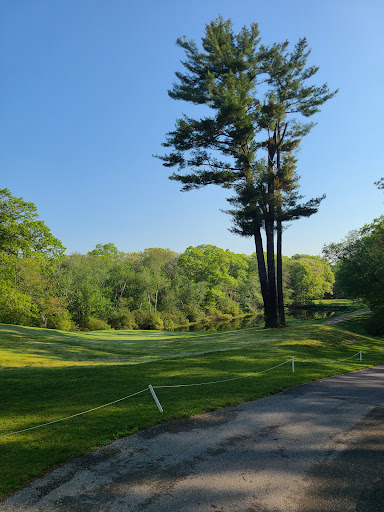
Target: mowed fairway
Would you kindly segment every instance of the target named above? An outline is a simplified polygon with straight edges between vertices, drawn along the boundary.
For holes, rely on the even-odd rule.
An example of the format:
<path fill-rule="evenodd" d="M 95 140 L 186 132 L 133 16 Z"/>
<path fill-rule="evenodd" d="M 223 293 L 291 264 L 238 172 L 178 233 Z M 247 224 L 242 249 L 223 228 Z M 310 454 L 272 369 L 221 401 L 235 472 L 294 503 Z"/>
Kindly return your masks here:
<path fill-rule="evenodd" d="M 202 386 L 157 389 L 157 393 L 165 413 L 160 415 L 149 391 L 83 415 L 22 433 L 0 438 L 0 496 L 5 496 L 49 468 L 118 438 L 159 422 L 192 415 L 272 394 L 302 383 L 384 362 L 384 342 L 349 332 L 348 321 L 335 326 L 327 326 L 313 322 L 291 320 L 289 328 L 274 330 L 256 328 L 239 331 L 212 333 L 182 333 L 154 331 L 113 331 L 73 333 L 0 324 L 0 435 L 52 421 L 93 408 L 147 388 L 149 384 L 156 386 L 199 383 L 241 377 L 247 378 Z M 288 363 L 262 375 L 256 373 L 288 360 L 295 356 L 295 374 Z M 361 349 L 364 354 L 362 363 L 357 359 L 329 364 L 325 362 L 350 357 Z M 324 364 L 305 362 L 309 360 L 324 362 Z"/>

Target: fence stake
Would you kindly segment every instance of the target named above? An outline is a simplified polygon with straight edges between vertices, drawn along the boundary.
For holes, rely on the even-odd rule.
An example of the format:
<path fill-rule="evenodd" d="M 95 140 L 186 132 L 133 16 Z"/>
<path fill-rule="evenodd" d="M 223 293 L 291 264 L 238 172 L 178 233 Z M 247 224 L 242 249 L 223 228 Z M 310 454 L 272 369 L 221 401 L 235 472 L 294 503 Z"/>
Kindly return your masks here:
<path fill-rule="evenodd" d="M 150 391 L 160 412 L 163 413 L 163 410 L 160 403 L 152 386 L 153 385 L 150 385 L 148 386 Z"/>
<path fill-rule="evenodd" d="M 294 356 L 292 356 L 292 372 L 295 372 L 294 361 Z"/>
<path fill-rule="evenodd" d="M 360 351 L 360 361 L 362 361 L 362 351 Z"/>

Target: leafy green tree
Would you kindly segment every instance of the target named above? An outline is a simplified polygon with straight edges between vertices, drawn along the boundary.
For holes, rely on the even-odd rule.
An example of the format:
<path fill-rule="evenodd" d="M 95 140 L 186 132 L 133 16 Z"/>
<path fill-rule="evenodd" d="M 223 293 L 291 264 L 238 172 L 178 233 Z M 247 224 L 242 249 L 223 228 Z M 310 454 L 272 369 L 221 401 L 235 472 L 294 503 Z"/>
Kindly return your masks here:
<path fill-rule="evenodd" d="M 292 257 L 289 266 L 289 285 L 292 291 L 292 302 L 296 305 L 305 305 L 316 299 L 323 299 L 326 294 L 331 294 L 334 281 L 334 276 L 329 263 L 319 256 L 301 255 L 296 255 Z"/>
<path fill-rule="evenodd" d="M 211 184 L 234 189 L 237 194 L 231 200 L 236 207 L 232 213 L 239 233 L 255 239 L 259 276 L 267 326 L 278 327 L 276 279 L 274 251 L 275 226 L 278 219 L 278 195 L 283 189 L 293 201 L 290 173 L 284 173 L 284 184 L 281 175 L 288 167 L 276 161 L 283 150 L 288 154 L 297 145 L 297 141 L 309 130 L 309 126 L 286 120 L 287 114 L 294 113 L 308 117 L 316 112 L 321 104 L 332 96 L 326 85 L 319 87 L 302 85 L 318 71 L 316 67 L 304 68 L 308 54 L 305 40 L 300 40 L 293 53 L 287 53 L 287 44 L 258 49 L 259 37 L 257 25 L 253 23 L 248 30 L 245 26 L 238 34 L 234 34 L 231 21 L 225 21 L 220 17 L 206 26 L 205 36 L 202 41 L 203 51 L 199 51 L 194 41 L 179 38 L 176 43 L 186 52 L 185 73 L 176 72 L 177 80 L 169 94 L 172 98 L 211 108 L 212 116 L 195 119 L 185 115 L 177 121 L 175 129 L 168 133 L 164 146 L 172 149 L 170 153 L 160 157 L 166 167 L 176 167 L 182 174 L 173 173 L 170 178 L 181 182 L 183 191 Z M 257 98 L 258 79 L 264 74 L 261 80 L 270 86 L 264 101 Z M 264 225 L 267 244 L 267 269 L 265 263 L 261 229 Z M 263 163 L 258 157 L 259 150 L 266 150 L 267 158 Z M 191 172 L 184 174 L 187 169 Z"/>
<path fill-rule="evenodd" d="M 33 203 L 26 202 L 21 198 L 14 197 L 8 189 L 0 189 L 0 321 L 19 324 L 40 325 L 41 320 L 45 326 L 49 316 L 65 309 L 64 303 L 54 292 L 52 275 L 64 252 L 64 248 L 59 240 L 53 236 L 51 232 L 44 222 L 38 219 L 37 208 Z"/>
<path fill-rule="evenodd" d="M 38 219 L 37 208 L 32 202 L 26 202 L 21 198 L 14 197 L 8 189 L 0 189 L 0 252 L 4 254 L 13 255 L 20 255 L 27 256 L 36 253 L 55 258 L 61 255 L 65 250 L 60 241 L 54 237 L 49 229 L 44 222 Z"/>
<path fill-rule="evenodd" d="M 102 244 L 100 243 L 96 245 L 95 249 L 94 249 L 87 254 L 89 254 L 95 256 L 117 257 L 119 255 L 119 251 L 113 243 Z"/>
<path fill-rule="evenodd" d="M 144 292 L 148 299 L 148 306 L 150 314 L 152 311 L 156 314 L 158 309 L 159 303 L 170 286 L 170 280 L 169 275 L 173 268 L 177 255 L 176 253 L 168 249 L 154 248 L 149 248 L 144 251 L 142 255 L 141 262 L 143 269 L 142 277 L 144 284 Z"/>
<path fill-rule="evenodd" d="M 233 253 L 231 251 L 222 249 L 212 245 L 201 245 L 196 247 L 189 247 L 179 258 L 178 263 L 178 267 L 188 281 L 196 283 L 204 283 L 206 286 L 206 292 L 205 303 L 222 311 L 227 312 L 233 310 L 234 314 L 239 308 L 233 305 L 238 302 L 238 286 L 247 278 L 248 264 L 248 260 L 246 256 Z"/>
<path fill-rule="evenodd" d="M 15 286 L 8 280 L 0 280 L 0 322 L 21 325 L 36 325 L 34 321 L 36 317 L 36 311 L 32 301 L 32 298 L 26 294 L 19 292 Z"/>
<path fill-rule="evenodd" d="M 384 215 L 366 225 L 362 228 L 350 233 L 342 243 L 334 243 L 330 244 L 324 248 L 324 255 L 332 263 L 337 263 L 336 268 L 336 279 L 339 285 L 346 293 L 349 298 L 356 298 L 361 299 L 369 305 L 375 311 L 383 308 L 384 304 Z"/>
<path fill-rule="evenodd" d="M 40 256 L 19 259 L 17 263 L 17 285 L 18 290 L 30 297 L 36 314 L 41 321 L 43 326 L 47 327 L 49 321 L 53 322 L 53 317 L 66 317 L 66 302 L 65 298 L 60 296 L 56 283 L 54 275 L 55 269 L 57 265 L 57 261 Z"/>
<path fill-rule="evenodd" d="M 58 284 L 62 294 L 67 300 L 68 308 L 74 319 L 79 325 L 83 325 L 87 318 L 94 317 L 105 320 L 113 309 L 113 304 L 111 300 L 111 289 L 107 286 L 109 275 L 109 261 L 98 256 L 72 254 L 62 262 L 58 279 Z"/>

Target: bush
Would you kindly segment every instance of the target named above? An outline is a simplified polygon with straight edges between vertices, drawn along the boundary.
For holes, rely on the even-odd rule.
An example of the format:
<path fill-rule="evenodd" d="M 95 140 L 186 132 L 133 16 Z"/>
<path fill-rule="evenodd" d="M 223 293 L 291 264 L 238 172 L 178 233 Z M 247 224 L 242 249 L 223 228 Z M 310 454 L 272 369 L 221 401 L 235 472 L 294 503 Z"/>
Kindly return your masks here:
<path fill-rule="evenodd" d="M 235 302 L 231 300 L 224 301 L 223 302 L 223 304 L 220 304 L 220 310 L 224 313 L 234 316 L 238 316 L 240 313 L 240 309 L 239 305 Z"/>
<path fill-rule="evenodd" d="M 228 314 L 220 312 L 221 311 L 217 311 L 213 314 L 209 315 L 209 320 L 222 321 L 231 321 L 233 317 L 232 316 L 231 314 Z"/>
<path fill-rule="evenodd" d="M 186 318 L 191 322 L 196 322 L 204 318 L 204 314 L 197 306 L 191 305 L 185 305 L 183 309 L 183 312 Z"/>
<path fill-rule="evenodd" d="M 177 325 L 185 325 L 189 323 L 189 321 L 183 313 L 181 312 L 172 313 L 168 312 L 161 312 L 160 314 L 163 321 L 164 327 L 167 330 L 173 330 L 176 326 Z"/>
<path fill-rule="evenodd" d="M 205 316 L 208 317 L 216 317 L 216 316 L 221 314 L 221 313 L 215 306 L 211 305 L 206 305 L 204 308 Z"/>
<path fill-rule="evenodd" d="M 135 315 L 130 311 L 125 309 L 123 310 L 119 310 L 114 312 L 109 316 L 108 321 L 109 325 L 114 329 L 118 330 L 125 329 L 137 329 L 137 325 L 135 321 Z"/>
<path fill-rule="evenodd" d="M 52 329 L 62 330 L 66 331 L 73 330 L 76 328 L 72 321 L 68 312 L 66 312 L 60 315 L 52 315 L 48 317 L 47 324 L 47 328 Z"/>
<path fill-rule="evenodd" d="M 88 317 L 82 320 L 81 326 L 82 330 L 92 331 L 103 330 L 110 330 L 111 328 L 106 322 L 100 319 L 92 317 Z"/>
<path fill-rule="evenodd" d="M 135 319 L 137 325 L 139 329 L 150 330 L 160 330 L 164 328 L 164 323 L 161 317 L 160 313 L 152 313 L 145 311 L 137 310 L 133 312 Z"/>
<path fill-rule="evenodd" d="M 377 336 L 384 336 L 384 307 L 375 310 L 367 321 L 365 326 L 367 331 L 370 335 Z"/>
<path fill-rule="evenodd" d="M 171 313 L 166 312 L 162 312 L 161 315 L 164 327 L 167 330 L 172 330 L 175 326 L 175 315 L 174 315 Z"/>

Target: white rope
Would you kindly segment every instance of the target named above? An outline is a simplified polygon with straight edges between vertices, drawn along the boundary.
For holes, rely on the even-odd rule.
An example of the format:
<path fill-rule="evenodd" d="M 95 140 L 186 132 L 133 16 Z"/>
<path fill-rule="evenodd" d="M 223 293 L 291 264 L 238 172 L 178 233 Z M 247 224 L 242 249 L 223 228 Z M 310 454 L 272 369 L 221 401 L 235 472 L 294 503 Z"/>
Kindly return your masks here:
<path fill-rule="evenodd" d="M 347 358 L 339 360 L 327 361 L 322 361 L 304 360 L 295 360 L 295 362 L 304 363 L 313 363 L 317 364 L 328 363 L 342 362 L 353 358 L 360 354 L 360 351 L 355 354 Z"/>
<path fill-rule="evenodd" d="M 1 438 L 9 436 L 27 431 L 39 428 L 48 425 L 59 422 L 78 416 L 91 412 L 95 410 L 100 409 L 121 401 L 129 398 L 149 390 L 146 387 L 145 389 L 124 397 L 100 406 L 78 413 L 56 420 L 42 424 L 31 427 L 17 431 L 6 434 L 0 435 L 0 439 Z"/>
<path fill-rule="evenodd" d="M 153 389 L 168 388 L 175 388 L 184 387 L 199 386 L 219 383 L 224 382 L 226 382 L 248 378 L 252 377 L 257 374 L 261 374 L 288 363 L 292 361 L 289 360 L 275 366 L 259 372 L 255 372 L 251 375 L 244 376 L 227 379 L 215 381 L 205 382 L 201 383 L 189 384 L 171 385 L 167 385 L 153 386 Z"/>
<path fill-rule="evenodd" d="M 148 388 L 144 389 L 132 394 L 113 401 L 91 409 L 55 420 L 17 431 L 6 434 L 0 435 L 0 438 L 2 438 L 39 428 L 52 424 L 67 420 L 108 406 L 140 394 L 148 390 Z M 191 384 L 165 385 L 153 386 L 153 389 L 168 388 L 176 388 L 185 387 L 202 386 L 238 380 L 255 376 L 272 370 L 288 363 L 291 363 L 291 359 L 284 362 L 264 370 L 252 373 L 252 375 L 243 376 L 220 380 Z M 327 361 L 311 361 L 307 360 L 301 361 L 296 360 L 296 362 L 303 363 L 315 363 L 315 364 L 340 362 L 348 360 L 360 354 L 358 351 L 357 353 L 347 358 L 341 360 Z"/>

